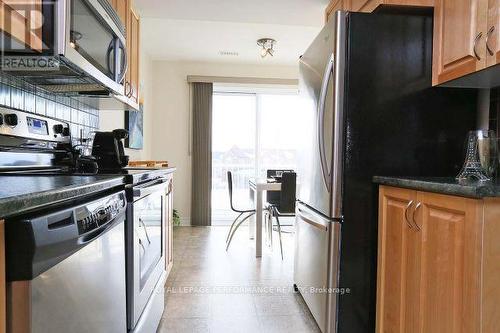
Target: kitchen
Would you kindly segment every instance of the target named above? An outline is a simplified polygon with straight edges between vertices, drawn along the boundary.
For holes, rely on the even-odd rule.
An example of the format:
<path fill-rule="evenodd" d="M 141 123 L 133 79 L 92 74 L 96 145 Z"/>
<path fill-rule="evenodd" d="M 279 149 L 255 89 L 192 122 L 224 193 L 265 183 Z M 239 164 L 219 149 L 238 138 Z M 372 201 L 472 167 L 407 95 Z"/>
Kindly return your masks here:
<path fill-rule="evenodd" d="M 1 1 L 2 69 L 0 80 L 0 332 L 372 332 L 495 332 L 500 331 L 498 243 L 498 145 L 499 75 L 499 2 L 492 0 L 354 0 L 232 1 L 56 0 Z"/>

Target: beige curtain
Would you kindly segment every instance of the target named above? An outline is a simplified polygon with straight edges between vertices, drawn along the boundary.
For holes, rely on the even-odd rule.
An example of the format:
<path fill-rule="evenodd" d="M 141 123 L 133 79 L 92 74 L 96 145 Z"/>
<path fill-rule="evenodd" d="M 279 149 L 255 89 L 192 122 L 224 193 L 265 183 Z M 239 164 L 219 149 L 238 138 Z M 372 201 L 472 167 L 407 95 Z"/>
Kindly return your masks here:
<path fill-rule="evenodd" d="M 192 83 L 192 176 L 192 192 L 191 215 L 191 225 L 206 226 L 211 225 L 211 177 L 212 167 L 211 163 L 212 147 L 212 107 L 213 83 Z"/>

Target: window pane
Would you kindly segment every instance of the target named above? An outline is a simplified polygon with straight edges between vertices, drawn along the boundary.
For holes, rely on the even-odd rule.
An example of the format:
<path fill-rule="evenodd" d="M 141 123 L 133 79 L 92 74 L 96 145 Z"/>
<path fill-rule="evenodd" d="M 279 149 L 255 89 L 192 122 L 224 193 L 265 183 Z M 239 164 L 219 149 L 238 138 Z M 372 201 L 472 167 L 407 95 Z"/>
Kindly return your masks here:
<path fill-rule="evenodd" d="M 237 216 L 230 209 L 227 185 L 227 171 L 233 171 L 233 197 L 235 205 L 249 204 L 249 197 L 248 180 L 255 176 L 256 116 L 256 96 L 249 94 L 213 94 L 213 121 L 212 148 L 212 224 L 226 224 Z"/>
<path fill-rule="evenodd" d="M 264 95 L 259 95 L 260 108 L 259 125 L 259 150 L 258 154 L 259 176 L 266 177 L 266 169 L 297 169 L 297 151 L 300 144 L 301 136 L 299 133 L 304 133 L 302 126 L 306 123 L 303 115 L 298 106 L 299 99 L 297 95 L 277 95 L 268 94 Z"/>

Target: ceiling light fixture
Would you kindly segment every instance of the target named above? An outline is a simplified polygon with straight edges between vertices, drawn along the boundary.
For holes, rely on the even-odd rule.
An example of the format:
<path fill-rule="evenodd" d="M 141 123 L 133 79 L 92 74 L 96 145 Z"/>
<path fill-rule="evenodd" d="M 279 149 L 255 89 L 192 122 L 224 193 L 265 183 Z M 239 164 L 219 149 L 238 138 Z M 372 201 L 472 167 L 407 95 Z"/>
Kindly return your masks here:
<path fill-rule="evenodd" d="M 262 38 L 258 40 L 257 41 L 257 45 L 261 47 L 262 47 L 260 54 L 262 58 L 264 58 L 269 54 L 270 56 L 274 56 L 274 45 L 277 43 L 275 39 L 269 38 Z"/>

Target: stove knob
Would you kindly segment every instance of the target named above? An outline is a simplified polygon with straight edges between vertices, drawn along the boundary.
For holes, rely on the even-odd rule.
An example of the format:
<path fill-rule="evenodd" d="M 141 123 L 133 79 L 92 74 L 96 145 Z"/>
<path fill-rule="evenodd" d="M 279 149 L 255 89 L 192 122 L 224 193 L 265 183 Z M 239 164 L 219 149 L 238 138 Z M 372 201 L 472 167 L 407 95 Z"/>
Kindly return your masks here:
<path fill-rule="evenodd" d="M 6 114 L 4 117 L 5 123 L 6 125 L 11 126 L 17 126 L 18 122 L 18 116 L 15 114 Z"/>
<path fill-rule="evenodd" d="M 62 135 L 66 137 L 70 136 L 70 131 L 69 127 L 64 127 L 62 131 Z"/>
<path fill-rule="evenodd" d="M 64 128 L 62 124 L 57 124 L 53 126 L 54 133 L 57 134 L 62 134 Z"/>

